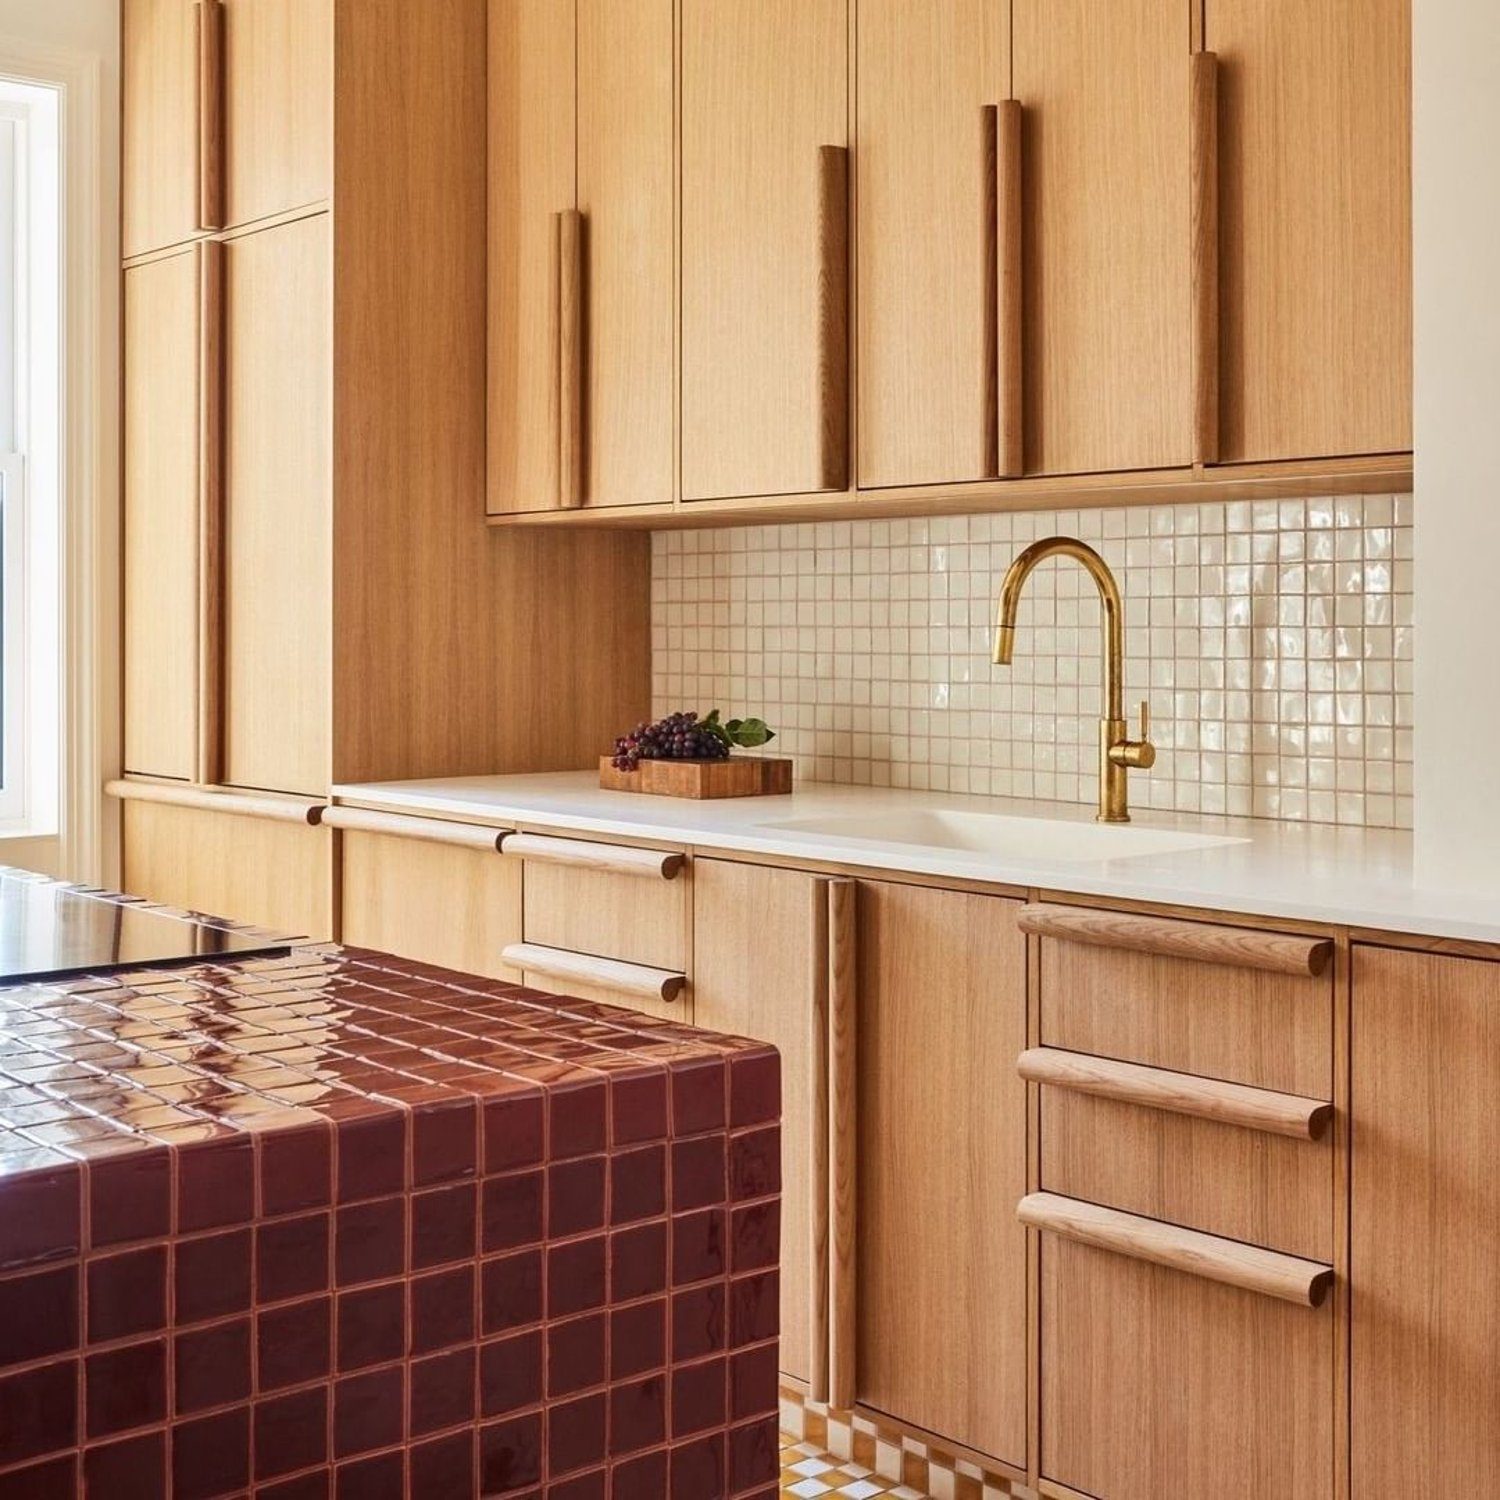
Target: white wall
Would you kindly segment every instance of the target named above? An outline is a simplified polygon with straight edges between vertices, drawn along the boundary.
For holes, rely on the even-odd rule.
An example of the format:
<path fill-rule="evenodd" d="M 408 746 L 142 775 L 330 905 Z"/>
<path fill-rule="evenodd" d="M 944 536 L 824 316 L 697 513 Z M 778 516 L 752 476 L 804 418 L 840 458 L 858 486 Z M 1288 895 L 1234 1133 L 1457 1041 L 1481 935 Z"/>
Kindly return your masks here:
<path fill-rule="evenodd" d="M 1495 0 L 1414 0 L 1415 509 L 1417 533 L 1416 822 L 1418 865 L 1422 879 L 1455 887 L 1500 891 L 1500 490 L 1500 174 L 1495 157 L 1500 138 L 1500 4 Z"/>

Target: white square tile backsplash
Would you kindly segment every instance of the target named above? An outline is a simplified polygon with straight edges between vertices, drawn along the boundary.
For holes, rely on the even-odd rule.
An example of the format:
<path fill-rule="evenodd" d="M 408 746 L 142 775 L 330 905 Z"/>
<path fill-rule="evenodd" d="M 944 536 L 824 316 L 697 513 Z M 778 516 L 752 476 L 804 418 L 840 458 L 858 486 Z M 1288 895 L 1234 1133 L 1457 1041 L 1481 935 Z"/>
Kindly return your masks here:
<path fill-rule="evenodd" d="M 1012 668 L 990 665 L 990 640 L 997 587 L 1013 556 L 1031 540 L 1060 532 L 1094 544 L 1115 571 L 1126 603 L 1126 708 L 1147 697 L 1160 758 L 1152 772 L 1131 777 L 1135 806 L 1369 826 L 1412 826 L 1412 532 L 1410 496 L 1374 496 L 1255 501 L 663 532 L 653 536 L 652 599 L 655 713 L 686 707 L 764 716 L 780 733 L 773 749 L 794 757 L 802 779 L 974 792 L 1090 803 L 1096 800 L 1100 677 L 1098 596 L 1083 570 L 1068 561 L 1043 563 L 1027 585 Z"/>

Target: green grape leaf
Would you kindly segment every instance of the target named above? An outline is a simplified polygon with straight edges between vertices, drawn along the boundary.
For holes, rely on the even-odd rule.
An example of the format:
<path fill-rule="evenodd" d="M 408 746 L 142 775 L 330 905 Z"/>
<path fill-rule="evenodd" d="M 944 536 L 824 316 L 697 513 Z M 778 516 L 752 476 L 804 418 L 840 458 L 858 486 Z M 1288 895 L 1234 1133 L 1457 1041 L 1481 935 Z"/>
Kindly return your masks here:
<path fill-rule="evenodd" d="M 762 746 L 775 738 L 775 732 L 771 730 L 763 720 L 756 718 L 731 720 L 725 727 L 730 743 L 748 748 Z"/>

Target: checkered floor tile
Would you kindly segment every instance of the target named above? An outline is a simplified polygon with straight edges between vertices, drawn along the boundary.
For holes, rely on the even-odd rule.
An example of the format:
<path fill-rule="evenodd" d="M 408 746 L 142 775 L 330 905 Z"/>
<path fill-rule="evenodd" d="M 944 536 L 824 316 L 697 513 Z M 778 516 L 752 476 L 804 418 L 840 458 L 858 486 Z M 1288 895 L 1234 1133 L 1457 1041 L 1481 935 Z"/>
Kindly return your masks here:
<path fill-rule="evenodd" d="M 817 1444 L 798 1442 L 784 1434 L 781 1452 L 781 1493 L 784 1500 L 810 1500 L 814 1497 L 843 1497 L 847 1500 L 867 1500 L 871 1497 L 884 1496 L 896 1500 L 928 1500 L 919 1490 L 888 1480 L 855 1462 L 841 1460 L 821 1451 Z"/>

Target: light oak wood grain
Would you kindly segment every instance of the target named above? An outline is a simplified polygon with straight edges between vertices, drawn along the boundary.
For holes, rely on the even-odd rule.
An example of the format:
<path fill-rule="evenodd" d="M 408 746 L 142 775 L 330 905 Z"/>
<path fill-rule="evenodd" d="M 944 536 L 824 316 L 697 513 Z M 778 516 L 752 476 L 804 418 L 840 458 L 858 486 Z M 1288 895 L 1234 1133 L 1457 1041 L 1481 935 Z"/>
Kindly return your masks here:
<path fill-rule="evenodd" d="M 129 778 L 107 782 L 104 787 L 105 794 L 123 801 L 140 801 L 244 818 L 250 817 L 313 826 L 319 825 L 326 810 L 325 804 L 318 800 L 286 795 L 257 795 L 170 781 L 156 781 Z"/>
<path fill-rule="evenodd" d="M 685 970 L 690 912 L 690 876 L 668 881 L 583 865 L 527 859 L 525 879 L 525 934 L 527 941 L 593 953 L 664 969 Z M 515 839 L 507 837 L 502 848 L 510 855 Z"/>
<path fill-rule="evenodd" d="M 503 852 L 541 864 L 552 864 L 615 875 L 634 876 L 647 880 L 672 880 L 683 871 L 686 860 L 682 851 L 644 848 L 543 834 L 509 832 L 503 836 Z"/>
<path fill-rule="evenodd" d="M 858 479 L 864 487 L 980 478 L 996 472 L 992 430 L 995 419 L 994 198 L 996 181 L 985 116 L 1009 91 L 1009 6 L 990 0 L 946 0 L 913 6 L 909 0 L 861 0 L 857 29 L 858 275 Z"/>
<path fill-rule="evenodd" d="M 521 867 L 487 849 L 434 840 L 425 834 L 366 832 L 341 826 L 341 941 L 468 973 L 519 981 L 522 970 L 502 960 L 503 949 L 521 939 Z"/>
<path fill-rule="evenodd" d="M 346 831 L 439 843 L 478 852 L 497 854 L 507 830 L 474 824 L 336 805 L 326 808 L 320 821 L 323 825 Z"/>
<path fill-rule="evenodd" d="M 820 310 L 821 146 L 847 146 L 847 0 L 765 0 L 750 7 L 733 0 L 684 0 L 681 9 L 681 191 L 682 195 L 681 418 L 682 491 L 685 498 L 816 490 L 824 481 L 823 337 Z"/>
<path fill-rule="evenodd" d="M 827 1034 L 828 1154 L 827 1195 L 828 1239 L 828 1400 L 837 1407 L 852 1408 L 859 1393 L 859 1100 L 858 1031 L 859 981 L 858 884 L 848 878 L 828 882 L 828 1030 Z"/>
<path fill-rule="evenodd" d="M 1500 1218 L 1500 1112 L 1494 1083 L 1500 1075 L 1500 963 L 1359 946 L 1354 949 L 1352 1016 L 1352 1492 L 1356 1496 L 1376 1493 L 1394 1472 L 1411 1500 L 1500 1494 L 1500 1364 L 1500 1244 L 1494 1229 Z"/>
<path fill-rule="evenodd" d="M 1375 0 L 1357 7 L 1344 0 L 1311 0 L 1290 8 L 1273 0 L 1206 0 L 1204 46 L 1219 55 L 1222 457 L 1230 461 L 1405 450 L 1412 446 L 1411 401 L 1410 0 Z"/>
<path fill-rule="evenodd" d="M 507 944 L 501 955 L 506 963 L 524 972 L 528 985 L 538 979 L 554 984 L 586 986 L 588 994 L 603 993 L 618 996 L 629 1002 L 649 1002 L 654 1006 L 669 1006 L 684 990 L 687 980 L 683 973 L 526 942 Z"/>
<path fill-rule="evenodd" d="M 1177 0 L 1013 0 L 1013 88 L 1026 113 L 1024 161 L 1026 296 L 1026 441 L 1028 473 L 1056 473 L 1147 468 L 1191 461 L 1188 77 L 1186 15 Z"/>
<path fill-rule="evenodd" d="M 198 32 L 194 0 L 121 0 L 122 127 L 122 253 L 128 257 L 185 241 L 197 232 L 199 203 L 198 138 Z"/>
<path fill-rule="evenodd" d="M 1012 1066 L 1026 1036 L 1025 943 L 1015 924 L 1017 902 L 872 880 L 859 883 L 858 1054 L 858 1203 L 858 1401 L 1015 1465 L 1024 1465 L 1026 1450 L 1026 1239 L 1013 1208 L 1026 1189 L 1026 1091 Z M 982 1360 L 954 1352 L 983 1349 Z"/>

